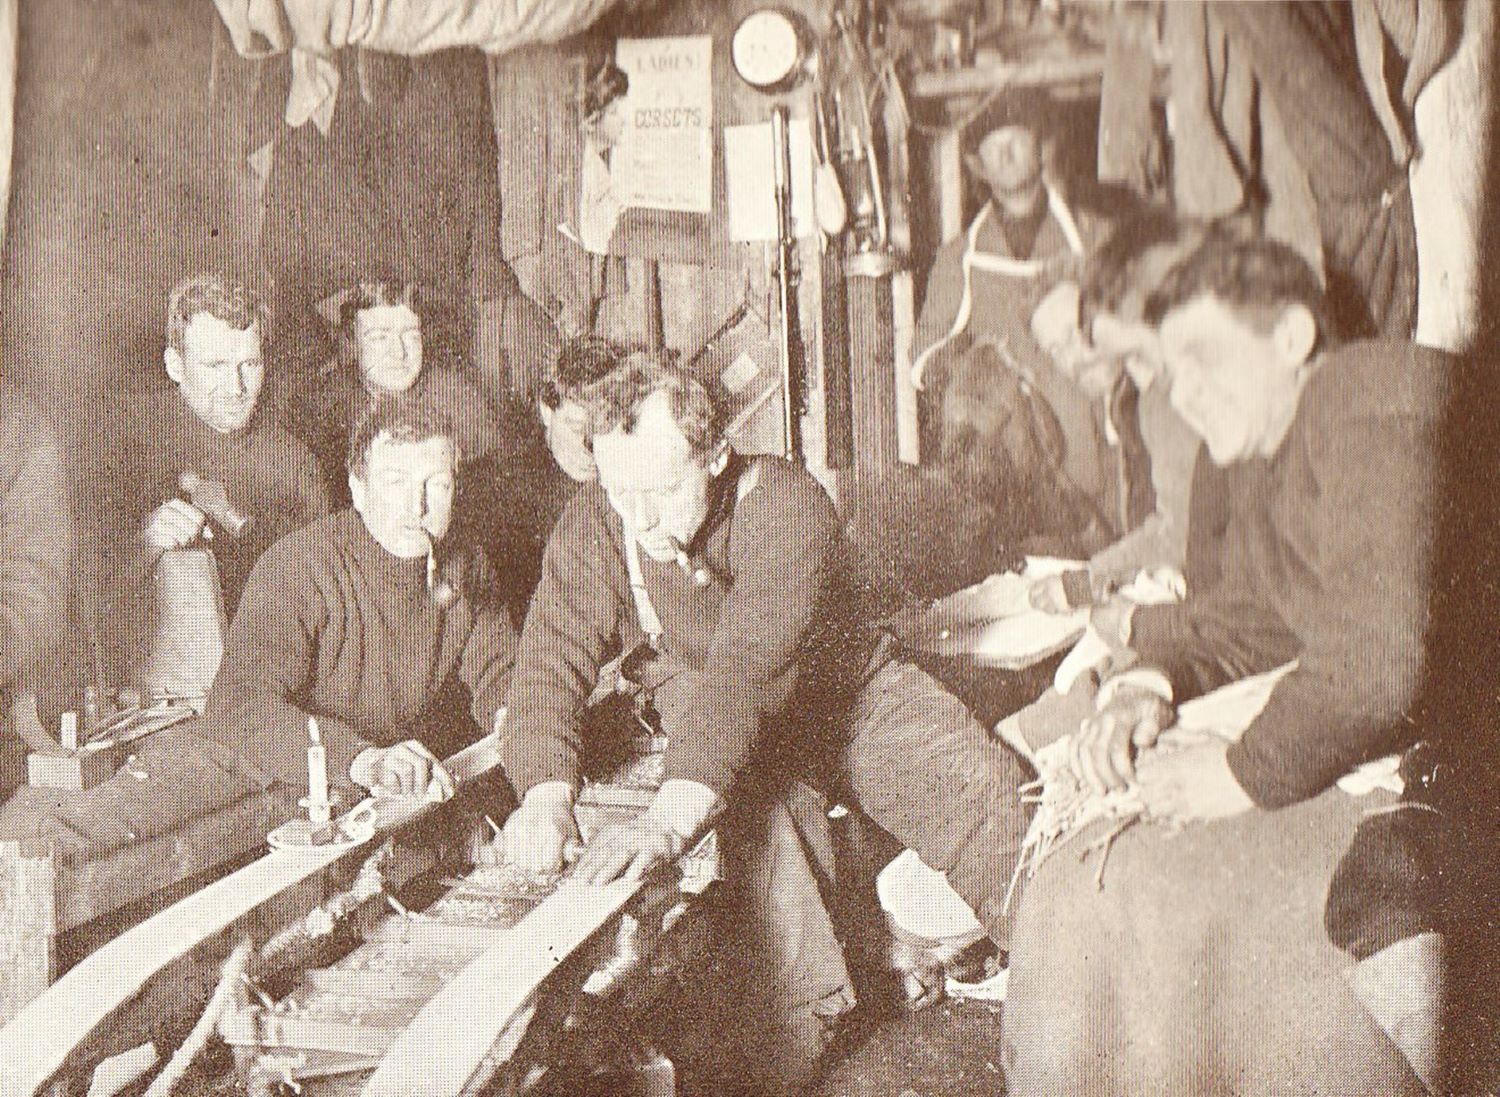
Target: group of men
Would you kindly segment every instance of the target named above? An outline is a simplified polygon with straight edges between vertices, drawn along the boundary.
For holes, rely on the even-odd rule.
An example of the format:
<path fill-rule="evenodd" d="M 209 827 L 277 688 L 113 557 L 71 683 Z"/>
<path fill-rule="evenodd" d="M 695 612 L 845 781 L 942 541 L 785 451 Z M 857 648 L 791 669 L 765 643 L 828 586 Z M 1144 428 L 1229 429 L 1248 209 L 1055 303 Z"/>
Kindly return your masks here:
<path fill-rule="evenodd" d="M 1078 778 L 1101 791 L 1135 789 L 1152 814 L 1193 827 L 1318 800 L 1358 765 L 1411 746 L 1422 667 L 1445 365 L 1404 345 L 1338 345 L 1315 277 L 1293 250 L 1222 227 L 1147 218 L 1097 252 L 1043 173 L 1035 133 L 1008 125 L 982 141 L 976 166 L 994 192 L 971 231 L 942 257 L 928 292 L 923 384 L 945 396 L 931 418 L 935 434 L 975 429 L 957 392 L 1006 393 L 995 428 L 1018 481 L 963 480 L 999 493 L 1024 483 L 1041 518 L 1007 536 L 1050 535 L 1087 565 L 1032 589 L 1040 609 L 1092 606 L 1094 627 L 1114 653 L 1079 690 L 981 720 L 881 628 L 904 584 L 846 525 L 823 487 L 795 462 L 735 454 L 713 389 L 665 358 L 586 341 L 566 348 L 538 408 L 556 469 L 538 469 L 522 421 L 496 410 L 461 370 L 424 362 L 418 303 L 403 286 L 358 286 L 341 305 L 348 357 L 304 408 L 302 439 L 277 425 L 262 399 L 264 314 L 244 286 L 210 275 L 184 282 L 169 302 L 164 365 L 176 388 L 141 410 L 147 425 L 111 475 L 135 550 L 117 554 L 115 590 L 138 607 L 163 563 L 211 542 L 229 624 L 195 724 L 138 752 L 151 781 L 111 781 L 126 818 L 112 823 L 23 789 L 0 812 L 0 830 L 106 841 L 169 825 L 168 814 L 267 789 L 305 795 L 308 717 L 318 718 L 337 791 L 448 795 L 453 783 L 439 760 L 479 734 L 499 730 L 504 772 L 516 800 L 499 840 L 508 859 L 533 872 L 556 872 L 578 839 L 573 800 L 623 719 L 643 715 L 665 742 L 665 778 L 650 807 L 632 822 L 593 837 L 574 871 L 598 883 L 667 866 L 710 825 L 723 836 L 731 888 L 764 954 L 772 1007 L 764 1089 L 800 1087 L 853 991 L 810 847 L 835 802 L 856 810 L 941 873 L 999 948 L 1011 948 L 1022 989 L 1048 979 L 1011 942 L 1006 897 L 1026 826 L 1024 757 L 1046 739 L 1071 734 Z M 1007 1024 L 1007 1067 L 1016 1093 L 1074 1092 L 1099 1058 L 1087 1011 L 1044 1015 L 1024 1004 Z M 1221 684 L 1297 660 L 1238 743 L 1157 749 L 1180 704 Z M 7 546 L 2 600 L 17 662 L 43 630 L 26 612 L 67 560 Z M 1316 1070 L 1316 1029 L 1291 1003 L 1280 1029 L 1282 1082 Z M 1162 566 L 1182 573 L 1187 593 L 1172 605 L 1139 608 L 1114 592 L 1133 573 Z M 1398 1092 L 1409 1079 L 1385 1059 L 1341 1074 L 1338 1092 Z M 1399 937 L 1336 942 L 1363 963 L 1431 927 L 1414 914 Z M 3 451 L 23 466 L 56 459 L 6 417 Z M 186 486 L 215 483 L 241 525 Z M 36 505 L 19 476 L 3 507 Z M 1139 439 L 1121 477 L 1106 457 Z M 1266 897 L 1265 918 L 1292 916 Z"/>

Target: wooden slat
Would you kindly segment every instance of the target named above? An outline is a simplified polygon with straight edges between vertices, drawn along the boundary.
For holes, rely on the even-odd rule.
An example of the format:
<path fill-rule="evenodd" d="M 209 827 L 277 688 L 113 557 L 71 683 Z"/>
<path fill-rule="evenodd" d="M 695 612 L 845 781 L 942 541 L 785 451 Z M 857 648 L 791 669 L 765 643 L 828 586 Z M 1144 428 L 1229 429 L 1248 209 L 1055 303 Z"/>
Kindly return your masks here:
<path fill-rule="evenodd" d="M 1074 57 L 1058 57 L 1011 63 L 1003 62 L 978 65 L 970 68 L 918 73 L 911 80 L 911 92 L 915 98 L 930 98 L 957 95 L 979 94 L 1009 87 L 1029 87 L 1100 81 L 1104 70 L 1104 56 L 1102 52 Z"/>
<path fill-rule="evenodd" d="M 252 1046 L 257 1048 L 311 1050 L 375 1059 L 386 1053 L 417 1008 L 417 1003 L 408 1003 L 409 1011 L 405 1017 L 393 1016 L 383 1022 L 371 1018 L 345 1019 L 302 1017 L 291 1015 L 261 1015 L 257 1010 L 227 1014 L 221 1023 L 220 1034 L 230 1046 Z"/>
<path fill-rule="evenodd" d="M 414 976 L 385 971 L 338 967 L 307 970 L 303 977 L 305 985 L 316 992 L 377 1000 L 404 1000 L 425 1001 L 440 991 L 445 981 L 439 974 Z"/>
<path fill-rule="evenodd" d="M 54 900 L 55 887 L 53 862 L 50 853 L 24 842 L 0 841 L 0 1024 L 7 1022 L 47 988 L 52 973 L 56 927 Z"/>
<path fill-rule="evenodd" d="M 387 917 L 365 936 L 368 942 L 399 944 L 403 949 L 431 956 L 439 963 L 450 956 L 460 961 L 464 957 L 471 958 L 500 942 L 508 931 L 491 927 L 448 923 L 418 914 L 407 917 Z"/>

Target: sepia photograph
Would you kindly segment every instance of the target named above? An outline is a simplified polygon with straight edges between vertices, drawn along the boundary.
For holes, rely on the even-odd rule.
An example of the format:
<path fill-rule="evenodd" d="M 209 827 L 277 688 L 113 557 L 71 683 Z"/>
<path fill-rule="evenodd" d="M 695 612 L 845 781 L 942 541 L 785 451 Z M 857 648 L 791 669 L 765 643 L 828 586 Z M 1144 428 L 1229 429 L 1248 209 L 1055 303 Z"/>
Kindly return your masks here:
<path fill-rule="evenodd" d="M 1500 46 L 1495 0 L 0 0 L 0 1097 L 1500 1097 L 1500 266 Z"/>

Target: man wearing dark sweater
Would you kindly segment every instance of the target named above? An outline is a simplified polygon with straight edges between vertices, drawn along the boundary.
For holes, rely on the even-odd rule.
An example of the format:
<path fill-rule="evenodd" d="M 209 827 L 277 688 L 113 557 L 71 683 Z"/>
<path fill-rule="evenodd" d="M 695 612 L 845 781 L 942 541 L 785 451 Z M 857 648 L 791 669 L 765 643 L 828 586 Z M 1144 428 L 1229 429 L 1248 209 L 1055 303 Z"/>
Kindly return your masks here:
<path fill-rule="evenodd" d="M 806 472 L 776 457 L 745 460 L 728 450 L 720 411 L 696 379 L 641 355 L 625 361 L 593 398 L 593 448 L 601 481 L 580 487 L 555 529 L 522 636 L 509 698 L 503 752 L 505 771 L 523 802 L 506 824 L 508 855 L 533 871 L 555 869 L 576 832 L 571 806 L 591 743 L 579 716 L 607 659 L 635 649 L 625 668 L 639 684 L 651 686 L 667 745 L 664 782 L 649 809 L 632 824 L 594 837 L 578 865 L 578 874 L 600 882 L 667 864 L 716 816 L 721 831 L 745 832 L 746 813 L 774 813 L 778 797 L 798 778 L 845 797 L 947 877 L 997 936 L 1004 936 L 999 906 L 1022 826 L 1018 762 L 925 673 L 888 655 L 831 500 Z M 785 964 L 775 972 L 788 1016 L 803 1008 L 837 1014 L 852 1004 L 841 956 L 810 874 L 793 874 L 794 851 L 780 846 L 772 857 L 789 874 L 750 896 L 752 922 L 779 924 L 785 936 L 766 944 Z"/>
<path fill-rule="evenodd" d="M 317 717 L 327 749 L 329 779 L 346 808 L 372 787 L 446 797 L 453 782 L 437 761 L 492 729 L 504 695 L 515 647 L 514 629 L 494 599 L 483 558 L 475 549 L 448 544 L 456 455 L 451 426 L 422 405 L 401 401 L 379 404 L 361 424 L 349 476 L 356 507 L 324 517 L 280 540 L 255 564 L 229 632 L 223 658 L 202 718 L 158 733 L 139 745 L 132 762 L 103 784 L 78 796 L 62 797 L 45 788 L 21 788 L 0 813 L 0 833 L 9 838 L 42 838 L 74 856 L 91 856 L 166 832 L 228 804 L 264 794 L 272 812 L 286 812 L 307 789 L 308 717 Z"/>
<path fill-rule="evenodd" d="M 1177 604 L 1134 608 L 1119 625 L 1140 663 L 1105 692 L 1100 724 L 1113 724 L 1092 769 L 1113 788 L 1130 773 L 1119 762 L 1125 726 L 1167 716 L 1154 702 L 1182 703 L 1229 682 L 1297 658 L 1299 667 L 1277 687 L 1266 709 L 1217 763 L 1199 758 L 1214 791 L 1233 793 L 1236 805 L 1275 808 L 1315 795 L 1362 762 L 1407 746 L 1414 733 L 1407 719 L 1421 675 L 1438 472 L 1436 442 L 1447 390 L 1446 361 L 1409 345 L 1359 343 L 1318 353 L 1324 334 L 1320 289 L 1284 248 L 1214 241 L 1174 271 L 1152 300 L 1175 407 L 1200 435 L 1214 464 L 1237 474 L 1228 482 L 1236 497 L 1221 540 L 1217 582 Z"/>
<path fill-rule="evenodd" d="M 463 527 L 454 534 L 490 546 L 504 545 L 510 564 L 504 578 L 506 603 L 519 620 L 536 582 L 543 546 L 561 508 L 560 475 L 553 470 L 536 422 L 518 400 L 493 399 L 459 357 L 433 336 L 430 317 L 437 312 L 418 286 L 374 281 L 359 283 L 346 291 L 340 304 L 335 355 L 308 391 L 287 393 L 289 412 L 333 483 L 335 503 L 348 501 L 341 482 L 349 453 L 351 430 L 374 401 L 395 398 L 416 401 L 442 413 L 452 425 L 463 469 L 459 487 Z"/>
<path fill-rule="evenodd" d="M 331 778 L 366 788 L 451 792 L 451 780 L 436 761 L 493 728 L 509 679 L 515 644 L 514 630 L 494 595 L 485 560 L 471 545 L 452 549 L 445 541 L 452 515 L 457 458 L 452 428 L 440 413 L 413 401 L 378 402 L 356 430 L 348 476 L 354 507 L 324 518 L 278 542 L 256 565 L 229 634 L 225 655 L 204 716 L 208 733 L 235 751 L 246 771 L 264 781 L 306 786 L 307 717 L 316 715 L 327 747 Z"/>
<path fill-rule="evenodd" d="M 199 548 L 211 554 L 216 564 L 225 615 L 233 615 L 253 563 L 277 539 L 329 511 L 327 488 L 308 450 L 270 416 L 259 400 L 266 372 L 261 353 L 264 308 L 245 286 L 216 275 L 197 275 L 176 286 L 169 299 L 164 363 L 175 389 L 150 395 L 125 409 L 118 442 L 105 457 L 105 504 L 125 526 L 105 539 L 123 543 L 104 570 L 111 629 L 119 648 L 120 673 L 129 674 L 140 666 L 156 617 L 150 579 L 166 555 Z M 192 486 L 209 485 L 217 506 L 202 494 L 194 504 Z M 205 669 L 204 688 L 212 677 L 212 667 Z"/>
<path fill-rule="evenodd" d="M 1185 602 L 1118 613 L 1116 640 L 1128 643 L 1138 662 L 1102 683 L 1097 714 L 1082 725 L 1072 758 L 1079 777 L 1100 790 L 1134 786 L 1149 815 L 1184 826 L 1173 844 L 1143 838 L 1122 845 L 1118 909 L 1156 909 L 1148 925 L 1136 924 L 1135 946 L 1160 971 L 1150 1009 L 1102 964 L 1075 985 L 1039 956 L 1034 971 L 1014 972 L 1008 1011 L 1016 1092 L 1056 1092 L 1059 1078 L 1109 1060 L 1114 1045 L 1155 1046 L 1152 1015 L 1169 1018 L 1175 1055 L 1152 1060 L 1153 1079 L 1225 1077 L 1250 1062 L 1249 1088 L 1356 1093 L 1415 1092 L 1418 1075 L 1435 1091 L 1441 962 L 1440 881 L 1420 871 L 1439 823 L 1424 805 L 1392 795 L 1413 773 L 1396 761 L 1421 738 L 1426 655 L 1433 630 L 1435 544 L 1441 495 L 1440 449 L 1451 376 L 1444 356 L 1403 344 L 1368 342 L 1329 348 L 1320 284 L 1304 262 L 1285 245 L 1212 240 L 1172 269 L 1147 306 L 1148 320 L 1157 325 L 1174 407 L 1201 437 L 1214 464 L 1238 475 L 1225 483 L 1236 492 L 1222 535 L 1217 581 L 1190 590 Z M 1296 659 L 1240 736 L 1158 746 L 1182 702 Z M 1113 998 L 1124 1025 L 1066 1032 L 1049 1022 L 1075 992 Z M 1234 1017 L 1255 1002 L 1271 1004 L 1243 1040 L 1222 1041 L 1224 1016 L 1199 1009 L 1202 956 L 1214 955 L 1216 997 Z M 1125 1070 L 1101 1084 L 1130 1093 L 1145 1083 Z M 1322 1054 L 1335 1031 L 1346 1042 L 1339 1054 Z M 1104 939 L 1114 930 L 1102 910 L 1095 932 Z"/>

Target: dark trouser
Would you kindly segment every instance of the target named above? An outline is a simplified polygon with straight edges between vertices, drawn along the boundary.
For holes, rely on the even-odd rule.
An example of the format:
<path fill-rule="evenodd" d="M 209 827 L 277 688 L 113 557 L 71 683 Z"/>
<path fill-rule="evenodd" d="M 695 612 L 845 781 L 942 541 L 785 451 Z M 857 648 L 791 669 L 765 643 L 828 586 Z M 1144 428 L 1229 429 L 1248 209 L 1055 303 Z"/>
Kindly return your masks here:
<path fill-rule="evenodd" d="M 853 1007 L 855 998 L 842 947 L 824 899 L 832 870 L 832 839 L 827 812 L 836 794 L 944 874 L 1002 948 L 1007 936 L 1001 909 L 1027 823 L 1016 790 L 1029 777 L 1023 762 L 976 721 L 965 706 L 921 668 L 892 660 L 870 674 L 845 715 L 844 746 L 826 795 L 807 783 L 765 775 L 737 783 L 731 803 L 718 822 L 729 910 L 749 969 L 739 1027 L 725 1036 L 748 1052 L 763 1092 L 796 1093 L 810 1079 L 836 1018 Z M 656 700 L 665 730 L 670 737 L 674 694 L 694 688 L 693 674 L 685 673 L 658 688 Z"/>
<path fill-rule="evenodd" d="M 1018 858 L 1028 821 L 1017 791 L 1031 776 L 1023 761 L 976 721 L 965 706 L 922 669 L 894 659 L 875 672 L 856 697 L 850 713 L 850 735 L 843 757 L 843 779 L 852 805 L 939 871 L 973 910 L 995 943 L 1003 949 L 1007 943 L 1004 897 Z"/>
<path fill-rule="evenodd" d="M 812 1080 L 835 1030 L 835 1021 L 855 1006 L 855 995 L 842 950 L 825 902 L 825 890 L 831 882 L 832 853 L 825 798 L 805 784 L 795 782 L 781 791 L 757 790 L 729 808 L 718 822 L 724 886 L 725 937 L 742 970 L 743 981 L 730 992 L 739 996 L 730 1012 L 734 1042 L 755 1082 L 755 1093 L 800 1093 Z"/>

